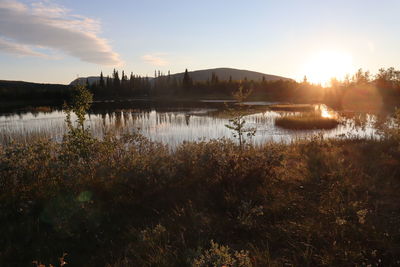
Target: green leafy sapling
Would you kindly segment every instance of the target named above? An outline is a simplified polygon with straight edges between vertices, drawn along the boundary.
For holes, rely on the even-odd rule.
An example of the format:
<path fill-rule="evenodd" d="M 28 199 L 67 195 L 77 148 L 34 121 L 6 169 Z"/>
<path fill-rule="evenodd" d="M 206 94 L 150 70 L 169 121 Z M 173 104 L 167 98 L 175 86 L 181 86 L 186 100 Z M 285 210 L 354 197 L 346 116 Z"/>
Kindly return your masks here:
<path fill-rule="evenodd" d="M 66 121 L 68 132 L 64 135 L 63 144 L 67 149 L 67 151 L 71 152 L 76 155 L 84 158 L 89 155 L 90 150 L 90 146 L 94 143 L 94 139 L 88 127 L 85 127 L 85 116 L 89 109 L 91 105 L 93 100 L 93 96 L 85 86 L 79 85 L 73 88 L 71 100 L 69 104 L 64 104 L 64 108 L 66 115 Z M 76 116 L 77 118 L 74 125 L 73 121 L 72 123 L 71 115 L 72 111 Z"/>
<path fill-rule="evenodd" d="M 245 117 L 246 116 L 245 112 L 245 108 L 244 101 L 248 98 L 251 93 L 251 90 L 244 90 L 241 85 L 238 90 L 233 94 L 234 97 L 238 103 L 238 108 L 236 109 L 229 108 L 229 112 L 234 115 L 225 126 L 233 131 L 233 136 L 238 139 L 240 149 L 242 150 L 246 142 L 246 138 L 250 138 L 255 136 L 256 131 L 256 127 L 247 127 Z"/>

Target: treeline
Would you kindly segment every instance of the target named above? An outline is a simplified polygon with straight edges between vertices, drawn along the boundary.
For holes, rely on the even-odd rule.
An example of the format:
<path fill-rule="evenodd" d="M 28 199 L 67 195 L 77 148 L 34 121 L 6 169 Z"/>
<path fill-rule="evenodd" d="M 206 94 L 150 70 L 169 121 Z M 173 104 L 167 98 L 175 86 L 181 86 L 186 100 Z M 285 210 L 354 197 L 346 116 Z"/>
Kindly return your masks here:
<path fill-rule="evenodd" d="M 104 77 L 102 72 L 99 81 L 90 85 L 87 80 L 87 85 L 97 98 L 122 97 L 153 96 L 192 96 L 196 97 L 213 96 L 230 96 L 240 87 L 253 91 L 251 97 L 256 99 L 271 100 L 305 103 L 321 102 L 337 108 L 346 108 L 350 105 L 364 105 L 366 109 L 372 106 L 374 108 L 384 105 L 396 106 L 400 99 L 400 71 L 393 68 L 381 69 L 375 76 L 367 71 L 360 69 L 352 76 L 348 75 L 341 81 L 333 78 L 329 87 L 308 83 L 306 76 L 302 82 L 297 82 L 293 80 L 269 80 L 263 79 L 256 81 L 245 78 L 241 80 L 233 80 L 230 76 L 229 80 L 222 80 L 214 73 L 207 81 L 194 81 L 186 68 L 182 79 L 178 79 L 170 73 L 166 74 L 156 70 L 154 78 L 138 76 L 131 73 L 129 79 L 123 70 L 120 78 L 118 71 L 114 70 L 112 76 Z"/>
<path fill-rule="evenodd" d="M 182 78 L 169 73 L 165 74 L 159 71 L 155 72 L 154 78 L 140 76 L 132 73 L 128 76 L 124 71 L 120 73 L 115 69 L 111 76 L 104 76 L 102 72 L 99 79 L 92 84 L 86 79 L 86 85 L 91 91 L 96 99 L 101 99 L 137 97 L 207 97 L 211 96 L 225 98 L 230 96 L 240 87 L 252 91 L 250 99 L 304 103 L 324 103 L 336 108 L 352 109 L 356 107 L 362 109 L 379 109 L 384 106 L 392 107 L 400 104 L 400 71 L 393 68 L 381 69 L 374 75 L 367 71 L 359 70 L 352 76 L 348 75 L 342 80 L 332 79 L 329 88 L 309 83 L 306 78 L 301 83 L 293 80 L 268 80 L 264 78 L 259 80 L 250 80 L 246 79 L 234 81 L 231 76 L 228 80 L 222 80 L 214 72 L 207 81 L 195 81 L 187 69 Z M 0 102 L 19 100 L 56 100 L 60 102 L 68 99 L 71 91 L 70 85 L 41 84 L 7 81 L 0 81 Z"/>
<path fill-rule="evenodd" d="M 95 97 L 99 97 L 103 98 L 114 97 L 141 96 L 148 96 L 151 91 L 152 85 L 149 77 L 144 77 L 131 73 L 129 79 L 123 70 L 120 78 L 119 72 L 114 69 L 112 76 L 104 77 L 102 72 L 101 72 L 99 81 L 89 85 L 89 80 L 86 80 L 86 86 L 91 90 Z"/>
<path fill-rule="evenodd" d="M 357 106 L 363 109 L 378 109 L 383 106 L 399 106 L 400 102 L 400 71 L 392 67 L 387 69 L 381 68 L 377 74 L 373 75 L 368 71 L 364 71 L 360 68 L 351 78 L 348 74 L 342 82 L 336 79 L 331 79 L 331 86 L 323 90 L 324 94 L 322 100 L 325 103 L 335 107 L 344 108 Z"/>
<path fill-rule="evenodd" d="M 227 80 L 221 80 L 214 72 L 208 81 L 194 81 L 186 68 L 182 80 L 169 73 L 167 75 L 159 71 L 155 71 L 155 78 L 144 77 L 130 73 L 129 79 L 123 70 L 120 76 L 116 69 L 111 76 L 104 77 L 102 72 L 100 75 L 100 79 L 96 82 L 90 84 L 88 79 L 85 84 L 97 98 L 118 97 L 153 96 L 199 96 L 212 95 L 229 96 L 241 86 L 254 90 L 254 95 L 261 96 L 267 96 L 276 97 L 284 99 L 296 88 L 297 84 L 294 80 L 279 80 L 269 81 L 264 78 L 259 81 L 249 80 L 246 78 L 240 81 L 231 79 Z"/>
<path fill-rule="evenodd" d="M 7 100 L 7 101 L 18 100 L 27 100 L 60 99 L 64 99 L 68 98 L 70 91 L 70 87 L 66 85 L 56 84 L 45 84 L 33 83 L 18 81 L 0 81 L 0 102 Z"/>

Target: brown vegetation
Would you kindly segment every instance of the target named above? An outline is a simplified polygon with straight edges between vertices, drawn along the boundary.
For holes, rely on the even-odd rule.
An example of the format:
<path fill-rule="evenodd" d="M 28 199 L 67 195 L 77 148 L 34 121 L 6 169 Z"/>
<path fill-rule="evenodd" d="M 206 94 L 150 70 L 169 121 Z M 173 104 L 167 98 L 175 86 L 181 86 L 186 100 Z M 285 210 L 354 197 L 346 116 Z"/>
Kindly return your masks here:
<path fill-rule="evenodd" d="M 232 266 L 280 266 L 286 264 L 301 266 L 336 266 L 369 264 L 396 265 L 399 260 L 398 224 L 400 220 L 398 193 L 400 184 L 397 178 L 400 172 L 399 151 L 392 141 L 355 140 L 329 141 L 318 138 L 290 145 L 268 144 L 262 147 L 247 146 L 242 151 L 232 142 L 225 140 L 183 144 L 172 152 L 163 145 L 151 142 L 139 135 L 132 135 L 118 140 L 112 136 L 86 144 L 90 149 L 76 150 L 73 146 L 47 142 L 38 142 L 26 145 L 15 144 L 0 148 L 1 218 L 0 266 L 23 266 L 37 258 L 46 263 L 57 262 L 57 255 L 68 252 L 66 261 L 76 266 L 104 266 L 107 262 L 112 266 L 204 266 L 215 259 L 236 263 Z M 240 258 L 246 265 L 239 265 Z"/>
<path fill-rule="evenodd" d="M 276 111 L 283 111 L 300 112 L 304 112 L 313 111 L 315 108 L 315 106 L 310 104 L 276 104 L 278 105 L 273 105 L 269 106 L 270 109 Z"/>
<path fill-rule="evenodd" d="M 335 128 L 339 124 L 338 120 L 334 118 L 330 118 L 322 117 L 321 114 L 314 112 L 308 113 L 303 113 L 296 115 L 286 115 L 276 118 L 275 125 L 283 128 L 296 130 L 319 129 L 331 129 Z"/>

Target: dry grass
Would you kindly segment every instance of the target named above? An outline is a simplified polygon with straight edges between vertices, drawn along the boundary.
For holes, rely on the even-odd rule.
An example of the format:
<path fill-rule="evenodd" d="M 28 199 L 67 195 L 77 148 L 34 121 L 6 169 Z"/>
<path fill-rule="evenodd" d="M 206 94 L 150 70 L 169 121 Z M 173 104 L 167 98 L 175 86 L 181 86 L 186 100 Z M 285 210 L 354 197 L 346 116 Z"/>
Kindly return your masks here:
<path fill-rule="evenodd" d="M 309 111 L 313 111 L 315 108 L 315 106 L 310 104 L 280 104 L 276 105 L 273 105 L 269 106 L 270 109 L 276 111 L 287 111 L 296 112 Z"/>
<path fill-rule="evenodd" d="M 296 115 L 285 115 L 276 119 L 275 121 L 275 125 L 283 128 L 297 130 L 320 129 L 332 129 L 336 127 L 339 123 L 338 119 L 332 118 L 328 118 L 322 117 L 319 113 L 312 112 L 308 113 L 304 113 Z"/>
<path fill-rule="evenodd" d="M 400 167 L 398 144 L 388 140 L 325 140 L 318 138 L 289 145 L 271 143 L 261 147 L 246 146 L 242 151 L 232 142 L 225 140 L 182 144 L 172 151 L 163 145 L 151 142 L 141 136 L 127 136 L 121 139 L 111 136 L 88 144 L 88 153 L 78 154 L 73 147 L 49 141 L 0 146 L 0 248 L 0 266 L 28 266 L 35 258 L 47 263 L 58 262 L 57 254 L 68 252 L 68 261 L 77 266 L 207 266 L 259 266 L 395 266 L 400 262 L 400 243 L 399 239 L 400 205 L 398 200 Z"/>

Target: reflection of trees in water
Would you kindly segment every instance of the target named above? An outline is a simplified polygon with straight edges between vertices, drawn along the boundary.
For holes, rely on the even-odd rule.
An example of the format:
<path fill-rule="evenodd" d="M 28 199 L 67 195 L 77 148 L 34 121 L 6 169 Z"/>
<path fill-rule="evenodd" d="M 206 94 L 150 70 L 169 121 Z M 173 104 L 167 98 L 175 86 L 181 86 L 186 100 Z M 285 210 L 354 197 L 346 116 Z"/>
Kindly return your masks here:
<path fill-rule="evenodd" d="M 190 120 L 190 115 L 186 114 L 185 115 L 185 121 L 187 126 L 189 126 Z"/>
<path fill-rule="evenodd" d="M 186 109 L 179 111 L 160 111 L 148 109 L 114 109 L 102 110 L 98 109 L 90 114 L 90 129 L 98 138 L 109 131 L 117 134 L 138 129 L 145 135 L 150 137 L 154 140 L 162 141 L 171 144 L 187 140 L 197 140 L 203 137 L 210 138 L 231 137 L 230 133 L 223 127 L 228 120 L 216 114 L 209 113 L 204 109 Z M 29 136 L 39 134 L 59 138 L 65 131 L 64 118 L 62 113 L 58 114 L 54 112 L 50 114 L 40 113 L 36 119 L 30 114 L 22 115 L 20 119 L 15 113 L 11 119 L 5 116 L 0 116 L 6 123 L 0 130 L 0 140 L 10 139 L 6 136 L 17 136 L 21 140 L 29 140 Z M 328 135 L 333 137 L 337 133 L 351 133 L 361 138 L 375 133 L 378 128 L 385 124 L 388 115 L 376 115 L 361 113 L 349 113 L 343 115 L 343 123 L 334 131 L 325 131 Z M 257 143 L 262 143 L 273 138 L 279 140 L 284 137 L 289 140 L 299 134 L 307 135 L 311 133 L 281 131 L 273 126 L 274 120 L 280 113 L 273 111 L 267 111 L 246 116 L 246 121 L 257 126 L 260 130 L 256 139 Z"/>
<path fill-rule="evenodd" d="M 362 130 L 365 130 L 366 124 L 367 126 L 368 118 L 366 115 L 367 114 L 358 114 L 353 118 L 354 126 L 355 131 L 358 128 Z"/>
<path fill-rule="evenodd" d="M 378 114 L 375 118 L 375 120 L 372 127 L 373 127 L 377 130 L 379 134 L 383 134 L 384 132 L 389 123 L 390 125 L 392 121 L 392 119 L 389 115 L 385 114 Z"/>
<path fill-rule="evenodd" d="M 267 124 L 271 124 L 274 123 L 274 122 L 276 115 L 270 112 L 264 112 L 266 113 L 261 113 L 249 116 L 249 118 L 246 118 L 250 121 L 248 122 L 253 122 L 259 124 L 263 124 L 263 125 Z"/>
<path fill-rule="evenodd" d="M 102 123 L 103 127 L 106 127 L 106 122 L 107 114 L 106 113 L 102 113 L 101 116 Z"/>
<path fill-rule="evenodd" d="M 115 120 L 114 125 L 116 129 L 120 129 L 121 127 L 121 111 L 116 111 L 115 114 Z"/>
<path fill-rule="evenodd" d="M 168 121 L 171 125 L 172 121 L 172 114 L 169 113 L 168 116 Z"/>
<path fill-rule="evenodd" d="M 126 111 L 128 112 L 123 112 L 123 116 L 124 126 L 127 126 L 129 124 L 130 118 L 130 112 Z"/>
<path fill-rule="evenodd" d="M 357 132 L 362 132 L 373 129 L 379 130 L 387 122 L 388 118 L 387 114 L 381 114 L 383 113 L 376 114 L 372 114 L 356 112 L 341 112 L 341 121 L 344 126 L 350 131 Z"/>

